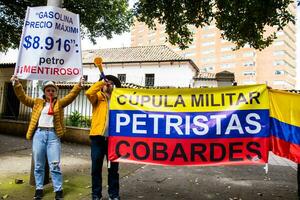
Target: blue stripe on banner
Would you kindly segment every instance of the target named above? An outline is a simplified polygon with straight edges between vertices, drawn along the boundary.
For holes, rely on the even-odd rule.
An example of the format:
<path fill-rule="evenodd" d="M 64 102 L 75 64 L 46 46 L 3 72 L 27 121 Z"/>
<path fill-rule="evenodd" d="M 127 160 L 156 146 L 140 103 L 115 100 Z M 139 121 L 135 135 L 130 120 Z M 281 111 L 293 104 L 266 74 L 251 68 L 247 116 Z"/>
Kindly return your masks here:
<path fill-rule="evenodd" d="M 293 143 L 299 145 L 300 145 L 300 127 L 295 126 L 282 122 L 275 118 L 270 117 L 270 127 L 271 133 L 272 135 L 281 139 L 287 142 Z"/>
<path fill-rule="evenodd" d="M 269 110 L 240 110 L 230 111 L 208 112 L 151 112 L 136 110 L 135 111 L 129 110 L 110 110 L 110 116 L 109 135 L 112 136 L 148 137 L 153 138 L 201 138 L 205 139 L 214 138 L 234 138 L 257 137 L 269 137 Z"/>

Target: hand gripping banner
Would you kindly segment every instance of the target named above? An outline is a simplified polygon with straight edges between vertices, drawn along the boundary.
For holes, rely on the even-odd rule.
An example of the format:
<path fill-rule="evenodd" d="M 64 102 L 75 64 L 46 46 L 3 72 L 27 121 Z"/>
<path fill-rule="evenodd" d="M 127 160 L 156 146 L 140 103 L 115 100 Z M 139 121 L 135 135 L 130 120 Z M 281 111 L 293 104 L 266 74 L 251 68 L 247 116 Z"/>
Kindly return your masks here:
<path fill-rule="evenodd" d="M 130 89 L 118 88 L 114 90 L 110 103 L 109 124 L 109 159 L 113 161 L 169 165 L 202 165 L 259 164 L 266 163 L 268 159 L 269 142 L 269 109 L 268 92 L 265 85 L 253 85 L 251 86 L 244 86 L 202 89 Z"/>

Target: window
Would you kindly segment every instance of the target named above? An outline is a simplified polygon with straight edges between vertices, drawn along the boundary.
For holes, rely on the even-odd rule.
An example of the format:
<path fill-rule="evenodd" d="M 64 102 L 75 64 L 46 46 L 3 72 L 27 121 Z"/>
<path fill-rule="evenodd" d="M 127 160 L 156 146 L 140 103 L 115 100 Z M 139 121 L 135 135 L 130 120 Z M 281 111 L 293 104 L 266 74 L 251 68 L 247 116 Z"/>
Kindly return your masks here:
<path fill-rule="evenodd" d="M 284 41 L 275 41 L 274 44 L 274 46 L 279 46 L 284 44 Z"/>
<path fill-rule="evenodd" d="M 207 54 L 214 53 L 216 51 L 213 49 L 207 49 L 209 50 L 205 50 L 201 52 L 202 54 L 206 55 Z"/>
<path fill-rule="evenodd" d="M 275 70 L 274 74 L 275 72 L 275 75 L 280 75 L 285 74 L 285 71 L 283 70 Z"/>
<path fill-rule="evenodd" d="M 209 72 L 214 70 L 215 69 L 214 66 L 205 66 L 202 68 L 205 72 Z"/>
<path fill-rule="evenodd" d="M 155 77 L 154 74 L 145 74 L 145 86 L 151 86 L 149 87 L 154 86 L 154 81 Z"/>
<path fill-rule="evenodd" d="M 195 48 L 197 47 L 195 46 L 197 45 L 193 44 L 189 46 L 190 49 Z"/>
<path fill-rule="evenodd" d="M 252 84 L 256 84 L 256 81 L 250 80 L 247 80 L 243 81 L 243 84 L 248 85 Z"/>
<path fill-rule="evenodd" d="M 287 63 L 283 60 L 278 60 L 273 62 L 273 66 L 285 65 Z"/>
<path fill-rule="evenodd" d="M 221 60 L 229 60 L 235 58 L 236 56 L 232 54 L 233 55 L 223 55 L 221 58 Z"/>
<path fill-rule="evenodd" d="M 274 51 L 273 54 L 275 56 L 280 56 L 285 55 L 285 51 L 281 50 L 279 51 Z"/>
<path fill-rule="evenodd" d="M 126 81 L 126 74 L 118 74 L 117 76 L 121 83 L 125 83 Z"/>
<path fill-rule="evenodd" d="M 215 36 L 215 33 L 210 33 L 208 34 L 204 34 L 203 33 L 202 38 L 211 38 Z"/>
<path fill-rule="evenodd" d="M 193 52 L 189 52 L 182 55 L 185 57 L 191 57 L 195 56 L 195 53 Z"/>
<path fill-rule="evenodd" d="M 274 83 L 272 84 L 277 85 L 286 85 L 286 82 L 282 80 L 276 80 L 272 82 Z"/>
<path fill-rule="evenodd" d="M 224 69 L 225 68 L 230 68 L 235 67 L 235 63 L 224 63 L 219 66 Z"/>
<path fill-rule="evenodd" d="M 276 34 L 277 36 L 281 36 L 285 34 L 282 30 L 280 32 L 279 30 Z"/>
<path fill-rule="evenodd" d="M 159 40 L 162 41 L 166 41 L 166 38 L 167 37 L 163 36 L 162 37 L 161 36 Z"/>
<path fill-rule="evenodd" d="M 295 87 L 295 85 L 285 81 L 281 80 L 277 80 L 273 81 L 273 84 L 276 85 L 280 85 L 286 88 L 286 87 L 293 88 Z"/>
<path fill-rule="evenodd" d="M 154 45 L 152 44 L 155 43 L 155 39 L 150 39 L 149 41 L 148 39 L 148 44 L 150 45 Z"/>
<path fill-rule="evenodd" d="M 246 61 L 248 62 L 244 62 L 243 65 L 244 66 L 255 66 L 255 62 L 253 61 Z"/>
<path fill-rule="evenodd" d="M 256 75 L 256 72 L 254 71 L 245 71 L 244 70 L 243 75 L 247 76 L 248 75 Z"/>
<path fill-rule="evenodd" d="M 210 46 L 215 45 L 215 42 L 211 41 L 212 42 L 204 42 L 203 41 L 202 46 Z"/>
<path fill-rule="evenodd" d="M 247 52 L 243 53 L 243 57 L 251 57 L 255 56 L 255 52 L 251 51 L 249 52 Z"/>
<path fill-rule="evenodd" d="M 203 63 L 214 62 L 215 61 L 215 57 L 209 57 L 207 58 L 202 58 L 201 61 Z"/>
<path fill-rule="evenodd" d="M 232 51 L 233 47 L 231 46 L 226 46 L 221 48 L 221 52 L 230 51 Z"/>
<path fill-rule="evenodd" d="M 155 36 L 156 32 L 155 31 L 151 31 L 149 32 L 148 33 L 148 37 L 150 37 Z"/>
<path fill-rule="evenodd" d="M 211 26 L 207 26 L 203 27 L 203 30 L 209 30 L 215 28 L 215 25 L 209 25 Z"/>

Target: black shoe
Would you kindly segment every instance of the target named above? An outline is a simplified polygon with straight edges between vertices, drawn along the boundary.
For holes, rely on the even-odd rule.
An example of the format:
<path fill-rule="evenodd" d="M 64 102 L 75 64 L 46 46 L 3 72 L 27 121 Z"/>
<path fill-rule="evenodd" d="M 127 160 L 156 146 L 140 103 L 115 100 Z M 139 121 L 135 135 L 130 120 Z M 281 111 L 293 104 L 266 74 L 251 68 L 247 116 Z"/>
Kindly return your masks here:
<path fill-rule="evenodd" d="M 62 190 L 60 191 L 54 192 L 56 193 L 55 196 L 55 200 L 63 200 L 63 191 Z"/>
<path fill-rule="evenodd" d="M 102 196 L 101 198 L 97 197 L 96 197 L 92 197 L 92 200 L 103 200 Z"/>
<path fill-rule="evenodd" d="M 35 192 L 34 198 L 33 199 L 37 200 L 41 200 L 43 196 L 43 190 L 41 189 L 37 189 Z"/>
<path fill-rule="evenodd" d="M 113 198 L 109 197 L 109 200 L 120 200 L 120 197 L 117 197 Z"/>

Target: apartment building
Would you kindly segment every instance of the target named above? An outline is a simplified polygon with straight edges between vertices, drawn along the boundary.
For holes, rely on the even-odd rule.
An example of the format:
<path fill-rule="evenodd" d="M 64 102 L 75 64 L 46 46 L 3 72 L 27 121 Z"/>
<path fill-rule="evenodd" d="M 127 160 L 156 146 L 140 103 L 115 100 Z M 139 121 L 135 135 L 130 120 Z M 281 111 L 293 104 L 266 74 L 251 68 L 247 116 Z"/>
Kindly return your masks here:
<path fill-rule="evenodd" d="M 233 72 L 238 85 L 262 83 L 266 83 L 273 88 L 282 89 L 294 89 L 296 85 L 296 26 L 290 22 L 282 31 L 277 32 L 278 37 L 271 46 L 261 51 L 246 46 L 239 50 L 234 51 L 232 50 L 236 45 L 221 38 L 220 30 L 218 30 L 214 24 L 201 28 L 190 27 L 194 34 L 194 40 L 188 49 L 182 50 L 175 46 L 173 46 L 166 41 L 167 34 L 164 32 L 165 26 L 157 24 L 157 30 L 149 30 L 144 23 L 136 22 L 135 25 L 131 30 L 131 46 L 133 47 L 137 46 L 160 45 L 167 45 L 177 53 L 188 59 L 192 59 L 199 69 L 208 72 L 215 73 L 226 70 L 226 71 Z M 290 11 L 296 15 L 296 5 L 293 4 L 289 6 Z M 266 32 L 271 32 L 274 28 L 269 28 Z"/>

